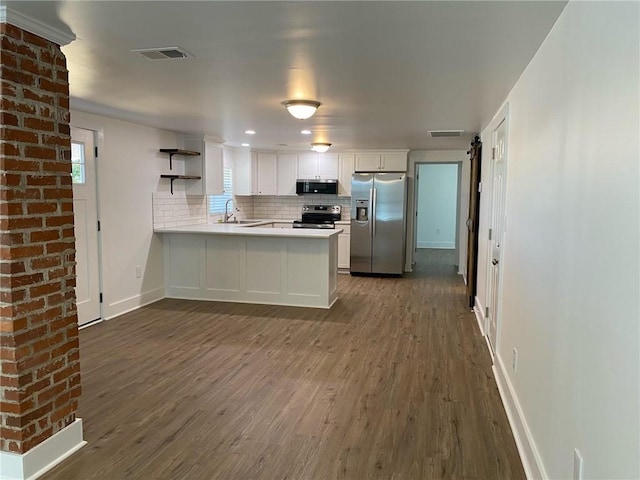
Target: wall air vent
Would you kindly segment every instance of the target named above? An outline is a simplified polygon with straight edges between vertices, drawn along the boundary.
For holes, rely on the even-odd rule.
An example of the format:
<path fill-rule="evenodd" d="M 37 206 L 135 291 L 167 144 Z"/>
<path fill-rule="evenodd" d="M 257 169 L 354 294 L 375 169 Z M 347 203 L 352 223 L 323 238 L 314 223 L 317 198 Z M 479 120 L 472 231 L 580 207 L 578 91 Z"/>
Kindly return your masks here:
<path fill-rule="evenodd" d="M 150 60 L 180 59 L 193 57 L 193 56 L 180 47 L 160 47 L 158 48 L 136 49 L 130 51 L 139 54 Z"/>
<path fill-rule="evenodd" d="M 465 130 L 430 130 L 432 131 L 428 131 L 428 136 L 434 138 L 456 137 L 460 137 L 464 131 Z"/>

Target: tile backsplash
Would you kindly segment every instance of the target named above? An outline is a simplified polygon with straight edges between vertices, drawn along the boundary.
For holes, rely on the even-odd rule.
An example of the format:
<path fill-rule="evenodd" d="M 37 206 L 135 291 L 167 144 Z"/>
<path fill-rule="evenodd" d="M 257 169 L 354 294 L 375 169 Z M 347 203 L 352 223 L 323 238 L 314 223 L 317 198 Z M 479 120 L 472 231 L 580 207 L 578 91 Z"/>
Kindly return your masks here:
<path fill-rule="evenodd" d="M 334 195 L 315 195 L 311 196 L 292 197 L 286 196 L 253 196 L 253 218 L 260 219 L 285 219 L 289 220 L 301 218 L 302 206 L 306 204 L 317 204 L 340 205 L 342 206 L 341 220 L 350 220 L 350 213 L 351 197 L 338 197 Z M 251 218 L 247 216 L 243 218 Z"/>
<path fill-rule="evenodd" d="M 350 217 L 350 197 L 337 197 L 333 195 L 315 195 L 302 197 L 284 196 L 234 196 L 236 218 L 241 219 L 276 219 L 291 220 L 300 219 L 303 205 L 308 204 L 317 204 L 342 205 L 341 219 L 349 221 Z M 208 215 L 208 197 L 203 195 L 187 195 L 177 192 L 173 195 L 166 192 L 157 192 L 152 194 L 153 218 L 153 229 L 197 224 L 214 223 L 223 218 L 224 214 L 214 214 Z"/>
<path fill-rule="evenodd" d="M 187 195 L 177 192 L 173 195 L 167 192 L 153 192 L 152 197 L 153 222 L 154 229 L 159 228 L 198 224 L 204 224 L 208 222 L 208 207 L 207 196 L 201 195 Z"/>

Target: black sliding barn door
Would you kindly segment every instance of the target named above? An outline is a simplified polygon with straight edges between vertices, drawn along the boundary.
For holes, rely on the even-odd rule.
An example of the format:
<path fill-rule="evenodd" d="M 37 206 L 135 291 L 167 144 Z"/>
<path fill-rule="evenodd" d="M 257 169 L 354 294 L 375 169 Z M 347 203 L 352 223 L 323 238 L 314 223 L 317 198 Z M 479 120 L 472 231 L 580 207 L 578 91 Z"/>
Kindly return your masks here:
<path fill-rule="evenodd" d="M 480 195 L 479 187 L 481 175 L 481 159 L 482 143 L 479 136 L 475 136 L 469 151 L 471 164 L 470 167 L 470 190 L 469 217 L 467 221 L 468 235 L 467 258 L 467 289 L 468 303 L 469 307 L 473 308 L 475 302 L 475 298 L 477 285 L 477 264 L 478 236 L 477 228 L 479 219 Z"/>

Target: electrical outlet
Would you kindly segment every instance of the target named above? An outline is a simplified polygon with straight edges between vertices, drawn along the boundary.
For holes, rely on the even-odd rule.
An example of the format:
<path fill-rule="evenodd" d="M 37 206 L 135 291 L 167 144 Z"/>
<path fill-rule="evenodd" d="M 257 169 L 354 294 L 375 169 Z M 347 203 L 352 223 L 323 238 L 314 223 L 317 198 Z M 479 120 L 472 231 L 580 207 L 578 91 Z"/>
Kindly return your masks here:
<path fill-rule="evenodd" d="M 142 267 L 138 265 L 135 269 L 136 271 L 136 278 L 141 278 L 142 276 Z"/>
<path fill-rule="evenodd" d="M 512 368 L 515 373 L 517 370 L 517 359 L 518 353 L 516 348 L 514 346 L 513 350 L 512 361 Z"/>
<path fill-rule="evenodd" d="M 574 457 L 573 476 L 573 480 L 582 480 L 583 470 L 583 459 L 578 449 L 574 449 Z"/>

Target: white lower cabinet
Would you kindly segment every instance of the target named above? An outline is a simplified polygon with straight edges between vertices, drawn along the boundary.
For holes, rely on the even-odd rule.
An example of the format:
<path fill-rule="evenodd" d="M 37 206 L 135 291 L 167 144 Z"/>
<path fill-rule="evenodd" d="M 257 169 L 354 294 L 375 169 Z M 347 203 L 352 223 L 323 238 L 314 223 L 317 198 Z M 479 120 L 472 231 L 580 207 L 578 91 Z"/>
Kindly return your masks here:
<path fill-rule="evenodd" d="M 338 237 L 338 269 L 350 269 L 350 225 L 337 225 L 337 228 L 341 228 L 343 231 Z"/>

